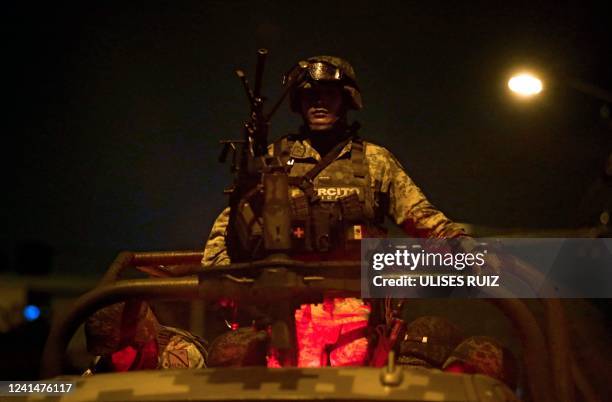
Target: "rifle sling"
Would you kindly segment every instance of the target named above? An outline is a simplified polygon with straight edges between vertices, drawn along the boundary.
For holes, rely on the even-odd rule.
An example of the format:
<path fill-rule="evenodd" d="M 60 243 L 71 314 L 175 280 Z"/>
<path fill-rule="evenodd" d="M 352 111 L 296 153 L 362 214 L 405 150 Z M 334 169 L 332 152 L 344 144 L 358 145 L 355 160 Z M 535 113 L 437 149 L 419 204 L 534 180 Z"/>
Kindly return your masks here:
<path fill-rule="evenodd" d="M 310 170 L 301 177 L 289 177 L 289 184 L 299 187 L 312 202 L 318 201 L 318 197 L 314 191 L 314 185 L 313 181 L 316 176 L 337 158 L 342 150 L 352 138 L 348 138 L 337 145 L 330 151 Z"/>

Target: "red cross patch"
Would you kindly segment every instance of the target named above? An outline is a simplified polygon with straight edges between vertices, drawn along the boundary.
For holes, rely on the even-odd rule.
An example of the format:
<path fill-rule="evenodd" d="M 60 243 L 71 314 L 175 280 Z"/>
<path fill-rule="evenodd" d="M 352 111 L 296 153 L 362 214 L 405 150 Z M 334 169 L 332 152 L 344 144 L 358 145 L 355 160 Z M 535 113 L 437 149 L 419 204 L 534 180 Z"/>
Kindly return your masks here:
<path fill-rule="evenodd" d="M 299 239 L 303 238 L 305 233 L 303 229 L 303 228 L 299 227 L 299 226 L 292 230 L 294 231 L 292 232 L 294 236 L 295 237 Z"/>

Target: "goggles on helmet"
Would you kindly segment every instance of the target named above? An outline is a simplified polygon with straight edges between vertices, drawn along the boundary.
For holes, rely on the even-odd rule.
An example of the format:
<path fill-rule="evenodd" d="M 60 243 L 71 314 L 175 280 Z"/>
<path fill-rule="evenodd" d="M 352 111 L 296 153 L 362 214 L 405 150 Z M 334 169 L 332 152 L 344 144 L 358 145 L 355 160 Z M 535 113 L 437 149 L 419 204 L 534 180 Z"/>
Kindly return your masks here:
<path fill-rule="evenodd" d="M 300 61 L 297 66 L 288 73 L 283 76 L 283 85 L 287 84 L 290 78 L 292 79 L 296 79 L 300 70 L 306 72 L 311 80 L 318 81 L 340 81 L 344 78 L 344 74 L 341 69 L 330 64 L 329 63 L 316 61 L 317 62 Z M 306 76 L 303 77 L 308 80 Z"/>
<path fill-rule="evenodd" d="M 329 82 L 341 85 L 347 94 L 350 102 L 349 108 L 356 110 L 360 110 L 363 106 L 359 89 L 357 85 L 352 67 L 347 62 L 335 57 L 327 56 L 316 56 L 309 59 L 298 62 L 290 71 L 283 75 L 282 82 L 283 86 L 291 85 L 293 88 L 290 93 L 291 110 L 298 113 L 300 109 L 297 103 L 298 96 L 296 96 L 298 91 L 309 87 L 316 82 Z"/>
<path fill-rule="evenodd" d="M 312 62 L 308 64 L 307 71 L 311 78 L 316 81 L 337 81 L 342 80 L 343 76 L 342 70 L 336 67 L 324 62 Z"/>

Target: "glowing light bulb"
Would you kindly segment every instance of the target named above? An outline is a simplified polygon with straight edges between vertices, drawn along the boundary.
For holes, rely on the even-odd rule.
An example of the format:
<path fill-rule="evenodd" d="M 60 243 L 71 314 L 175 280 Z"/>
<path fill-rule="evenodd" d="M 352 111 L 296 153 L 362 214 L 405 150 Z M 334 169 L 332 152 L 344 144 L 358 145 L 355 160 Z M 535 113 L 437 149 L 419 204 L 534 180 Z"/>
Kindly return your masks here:
<path fill-rule="evenodd" d="M 542 91 L 543 86 L 542 81 L 533 75 L 527 73 L 523 73 L 518 75 L 513 76 L 508 82 L 508 87 L 514 92 L 522 96 L 529 97 L 538 94 Z"/>
<path fill-rule="evenodd" d="M 23 313 L 24 317 L 27 321 L 33 321 L 39 318 L 40 316 L 40 310 L 37 306 L 33 305 L 28 305 L 23 309 Z"/>

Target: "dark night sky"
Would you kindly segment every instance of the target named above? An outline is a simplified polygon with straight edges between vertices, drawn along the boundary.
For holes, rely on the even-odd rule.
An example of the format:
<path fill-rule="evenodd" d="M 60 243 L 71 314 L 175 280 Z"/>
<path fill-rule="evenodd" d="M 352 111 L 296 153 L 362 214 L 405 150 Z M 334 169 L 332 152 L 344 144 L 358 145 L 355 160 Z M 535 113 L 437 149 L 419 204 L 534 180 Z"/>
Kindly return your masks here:
<path fill-rule="evenodd" d="M 609 16 L 593 5 L 528 4 L 510 3 L 495 7 L 490 2 L 463 4 L 420 2 L 387 3 L 384 8 L 373 2 L 213 2 L 195 1 L 132 5 L 82 4 L 77 6 L 15 5 L 5 11 L 4 69 L 9 91 L 4 148 L 8 163 L 1 252 L 6 265 L 14 265 L 15 246 L 27 241 L 43 242 L 56 250 L 55 268 L 60 271 L 99 271 L 119 250 L 200 249 L 215 216 L 226 202 L 221 191 L 231 180 L 227 167 L 217 163 L 218 139 L 238 137 L 248 106 L 233 69 L 243 66 L 252 75 L 257 47 L 271 50 L 263 88 L 272 100 L 280 93 L 280 75 L 300 59 L 317 54 L 336 54 L 353 62 L 363 93 L 365 109 L 354 116 L 363 124 L 362 135 L 390 148 L 432 201 L 455 220 L 495 226 L 566 227 L 578 225 L 578 207 L 588 187 L 596 179 L 610 147 L 611 132 L 599 117 L 601 103 L 562 86 L 552 88 L 536 101 L 517 103 L 505 91 L 506 74 L 516 66 L 559 71 L 612 90 L 611 57 L 612 39 Z M 272 123 L 273 138 L 300 124 L 285 106 Z"/>

